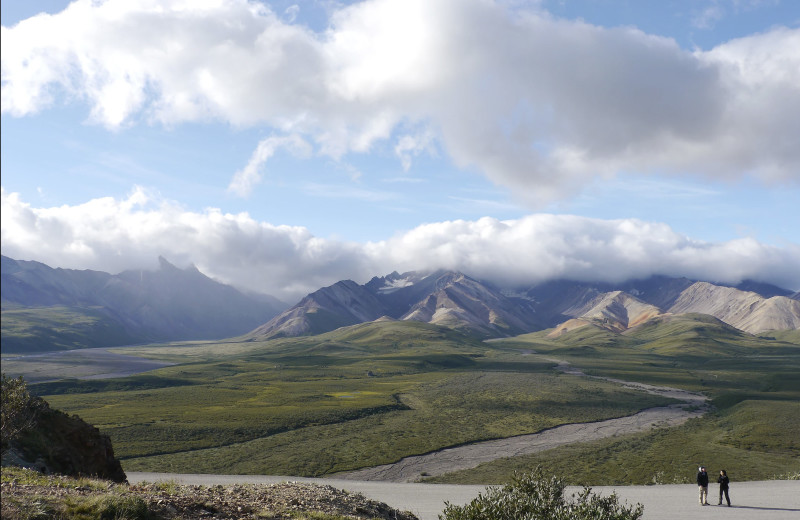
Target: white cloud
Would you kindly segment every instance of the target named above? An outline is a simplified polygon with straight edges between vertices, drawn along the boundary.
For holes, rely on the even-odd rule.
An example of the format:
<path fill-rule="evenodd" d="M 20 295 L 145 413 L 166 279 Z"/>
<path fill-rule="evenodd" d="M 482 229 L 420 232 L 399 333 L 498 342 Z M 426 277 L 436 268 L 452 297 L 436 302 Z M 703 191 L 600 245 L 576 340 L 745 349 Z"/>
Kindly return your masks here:
<path fill-rule="evenodd" d="M 274 154 L 279 148 L 284 148 L 297 156 L 308 156 L 311 152 L 311 146 L 297 134 L 288 136 L 272 136 L 262 140 L 259 144 L 245 167 L 241 170 L 237 171 L 229 185 L 228 190 L 242 197 L 247 197 L 261 180 L 261 170 L 263 166 Z"/>
<path fill-rule="evenodd" d="M 412 158 L 419 155 L 424 152 L 432 156 L 437 155 L 433 144 L 435 137 L 431 129 L 427 128 L 415 134 L 404 134 L 398 139 L 394 149 L 395 153 L 400 159 L 404 170 L 408 172 L 412 163 Z"/>
<path fill-rule="evenodd" d="M 203 272 L 225 282 L 291 299 L 339 279 L 369 270 L 362 264 L 367 260 L 358 245 L 316 238 L 303 227 L 279 226 L 255 221 L 245 213 L 229 214 L 212 207 L 201 212 L 187 211 L 175 202 L 162 200 L 156 195 L 137 187 L 126 199 L 103 198 L 91 200 L 81 205 L 37 208 L 21 200 L 18 194 L 2 191 L 2 253 L 13 258 L 37 260 L 55 267 L 101 270 L 114 273 L 131 268 L 155 268 L 158 254 L 179 265 L 194 264 Z"/>
<path fill-rule="evenodd" d="M 239 287 L 270 293 L 293 303 L 307 293 L 347 278 L 363 283 L 371 277 L 396 270 L 453 269 L 503 285 L 530 284 L 556 278 L 612 281 L 661 274 L 728 282 L 749 278 L 773 283 L 792 289 L 800 289 L 800 246 L 773 247 L 749 238 L 719 243 L 698 242 L 674 232 L 668 225 L 631 219 L 603 220 L 565 215 L 536 214 L 508 222 L 486 217 L 475 221 L 452 221 L 426 224 L 383 241 L 360 244 L 316 237 L 307 228 L 275 225 L 255 220 L 245 213 L 231 215 L 213 207 L 197 213 L 138 188 L 125 199 L 99 198 L 76 206 L 35 207 L 2 189 L 2 253 L 15 259 L 38 260 L 54 267 L 101 270 L 115 273 L 126 269 L 156 268 L 158 254 L 183 267 L 193 262 L 203 273 Z"/>
<path fill-rule="evenodd" d="M 288 23 L 293 23 L 296 19 L 300 11 L 300 7 L 295 3 L 284 10 L 284 20 Z"/>
<path fill-rule="evenodd" d="M 694 27 L 701 29 L 710 29 L 725 16 L 725 10 L 716 0 L 693 14 L 691 22 Z"/>
<path fill-rule="evenodd" d="M 113 129 L 143 121 L 168 125 L 212 120 L 267 127 L 275 136 L 298 136 L 319 153 L 338 158 L 348 153 L 369 153 L 376 143 L 397 139 L 397 154 L 405 166 L 418 151 L 439 149 L 461 167 L 474 168 L 534 206 L 580 190 L 590 178 L 624 172 L 702 175 L 729 180 L 747 176 L 766 181 L 796 180 L 800 171 L 800 29 L 780 28 L 726 43 L 706 52 L 687 52 L 673 41 L 628 28 L 607 29 L 485 0 L 369 0 L 334 10 L 327 30 L 317 33 L 275 14 L 262 4 L 240 0 L 210 0 L 204 3 L 119 0 L 79 0 L 57 15 L 39 15 L 2 31 L 2 111 L 20 117 L 59 103 L 84 100 L 91 107 L 89 119 Z M 250 191 L 259 174 L 246 168 L 231 182 L 232 190 Z M 423 129 L 417 136 L 397 136 L 409 127 Z M 418 137 L 435 135 L 435 147 Z"/>

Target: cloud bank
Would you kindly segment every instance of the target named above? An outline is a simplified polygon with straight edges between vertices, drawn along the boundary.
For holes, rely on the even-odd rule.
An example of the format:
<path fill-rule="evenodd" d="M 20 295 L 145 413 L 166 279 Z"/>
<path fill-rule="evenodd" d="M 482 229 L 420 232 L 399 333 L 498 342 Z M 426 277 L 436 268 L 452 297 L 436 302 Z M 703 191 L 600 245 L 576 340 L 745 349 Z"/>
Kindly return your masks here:
<path fill-rule="evenodd" d="M 504 185 L 533 207 L 579 190 L 588 180 L 621 172 L 698 175 L 724 179 L 751 177 L 766 182 L 797 180 L 800 171 L 800 30 L 782 27 L 722 44 L 707 51 L 681 49 L 674 40 L 647 34 L 632 28 L 606 28 L 555 18 L 545 12 L 487 0 L 368 0 L 331 11 L 327 29 L 316 32 L 259 3 L 242 0 L 210 0 L 200 3 L 151 0 L 78 0 L 56 15 L 39 15 L 2 30 L 2 112 L 23 117 L 60 103 L 83 102 L 90 107 L 88 120 L 115 129 L 141 123 L 167 125 L 212 121 L 267 128 L 270 134 L 230 182 L 229 191 L 247 196 L 255 187 L 270 150 L 297 142 L 310 153 L 338 158 L 351 153 L 366 153 L 378 145 L 394 148 L 405 169 L 417 154 L 441 150 L 459 167 L 478 170 L 499 185 Z"/>
<path fill-rule="evenodd" d="M 79 205 L 37 208 L 2 189 L 2 253 L 16 259 L 41 261 L 54 267 L 103 270 L 114 273 L 127 269 L 156 268 L 159 254 L 182 267 L 194 263 L 204 274 L 241 288 L 269 293 L 292 303 L 309 292 L 347 278 L 363 283 L 373 276 L 387 274 L 395 270 L 456 269 L 503 286 L 529 285 L 555 278 L 614 281 L 660 274 L 734 283 L 746 278 L 769 282 L 794 290 L 800 289 L 800 245 L 776 247 L 745 238 L 721 243 L 698 242 L 674 232 L 665 224 L 630 219 L 602 220 L 566 215 L 534 214 L 508 222 L 486 217 L 475 221 L 449 221 L 422 225 L 382 241 L 359 244 L 315 237 L 309 229 L 258 222 L 246 214 L 231 214 L 212 208 L 196 213 L 137 188 L 126 199 L 100 198 Z"/>

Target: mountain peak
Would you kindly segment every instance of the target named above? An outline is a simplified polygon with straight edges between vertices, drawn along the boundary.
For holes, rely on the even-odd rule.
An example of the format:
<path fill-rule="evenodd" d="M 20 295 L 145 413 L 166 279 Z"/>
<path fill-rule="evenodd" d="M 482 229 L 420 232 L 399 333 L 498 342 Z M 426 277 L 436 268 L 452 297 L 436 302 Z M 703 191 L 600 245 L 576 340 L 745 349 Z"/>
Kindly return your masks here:
<path fill-rule="evenodd" d="M 163 256 L 159 255 L 158 259 L 159 265 L 160 270 L 165 271 L 173 271 L 180 270 L 176 266 L 171 263 L 165 258 Z"/>

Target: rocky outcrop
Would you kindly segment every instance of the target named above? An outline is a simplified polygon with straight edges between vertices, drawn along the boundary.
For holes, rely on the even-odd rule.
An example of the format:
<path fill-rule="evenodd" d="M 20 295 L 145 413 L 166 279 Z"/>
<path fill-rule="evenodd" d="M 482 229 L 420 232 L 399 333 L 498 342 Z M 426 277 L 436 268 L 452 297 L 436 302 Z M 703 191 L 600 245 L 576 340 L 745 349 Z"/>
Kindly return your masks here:
<path fill-rule="evenodd" d="M 89 476 L 124 483 L 127 479 L 119 460 L 115 457 L 110 438 L 78 417 L 50 408 L 47 402 L 39 398 L 32 398 L 32 407 L 36 409 L 34 424 L 11 443 L 11 448 L 3 457 L 3 462 L 36 469 L 44 473 L 74 476 Z"/>

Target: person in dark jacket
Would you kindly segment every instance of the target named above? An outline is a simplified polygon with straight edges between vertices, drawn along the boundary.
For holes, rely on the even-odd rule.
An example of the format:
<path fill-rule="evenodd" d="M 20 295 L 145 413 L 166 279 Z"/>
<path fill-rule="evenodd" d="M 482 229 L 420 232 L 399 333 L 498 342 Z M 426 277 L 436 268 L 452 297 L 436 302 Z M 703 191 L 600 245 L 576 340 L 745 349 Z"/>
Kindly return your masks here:
<path fill-rule="evenodd" d="M 697 475 L 697 483 L 699 487 L 699 499 L 701 505 L 708 505 L 707 499 L 708 489 L 709 477 L 704 466 L 701 466 Z"/>
<path fill-rule="evenodd" d="M 722 505 L 723 493 L 727 502 L 727 506 L 730 507 L 731 503 L 728 492 L 729 490 L 729 478 L 725 470 L 721 470 L 717 481 L 720 485 L 719 490 L 719 501 L 718 505 Z"/>

